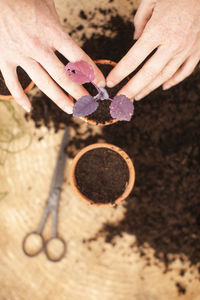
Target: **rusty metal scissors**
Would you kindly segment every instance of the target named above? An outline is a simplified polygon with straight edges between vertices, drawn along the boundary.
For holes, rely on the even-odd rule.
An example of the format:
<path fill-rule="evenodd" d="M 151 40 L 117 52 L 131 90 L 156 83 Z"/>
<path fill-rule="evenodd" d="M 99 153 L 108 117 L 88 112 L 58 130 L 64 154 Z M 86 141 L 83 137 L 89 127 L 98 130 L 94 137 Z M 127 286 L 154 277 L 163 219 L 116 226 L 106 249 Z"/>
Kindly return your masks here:
<path fill-rule="evenodd" d="M 30 257 L 34 257 L 43 251 L 48 259 L 53 262 L 57 262 L 61 260 L 65 256 L 66 250 L 66 243 L 62 238 L 58 236 L 57 230 L 58 218 L 58 211 L 61 188 L 63 182 L 65 166 L 66 159 L 67 155 L 65 149 L 69 141 L 69 130 L 70 129 L 66 128 L 63 136 L 55 168 L 51 184 L 49 195 L 44 211 L 38 230 L 28 233 L 23 240 L 22 247 L 25 254 Z M 52 235 L 49 239 L 45 240 L 42 234 L 44 228 L 48 218 L 48 217 L 52 213 Z M 55 250 L 55 244 L 60 244 L 58 251 L 54 251 L 52 255 L 50 249 L 53 245 Z"/>

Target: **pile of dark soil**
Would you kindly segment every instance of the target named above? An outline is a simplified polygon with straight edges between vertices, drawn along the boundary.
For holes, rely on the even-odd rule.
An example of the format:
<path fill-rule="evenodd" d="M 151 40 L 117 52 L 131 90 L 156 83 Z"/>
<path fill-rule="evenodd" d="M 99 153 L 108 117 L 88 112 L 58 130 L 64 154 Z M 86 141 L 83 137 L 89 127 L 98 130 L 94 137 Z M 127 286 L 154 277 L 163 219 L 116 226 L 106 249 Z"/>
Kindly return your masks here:
<path fill-rule="evenodd" d="M 136 180 L 134 190 L 125 204 L 126 212 L 123 219 L 117 224 L 105 224 L 99 234 L 105 233 L 107 243 L 112 243 L 116 236 L 121 236 L 124 231 L 136 237 L 138 247 L 147 242 L 155 251 L 155 256 L 164 262 L 166 266 L 170 263 L 168 254 L 185 254 L 193 265 L 200 264 L 200 157 L 200 72 L 198 71 L 177 86 L 167 91 L 157 90 L 140 102 L 135 103 L 135 114 L 131 122 L 119 122 L 103 129 L 103 135 L 91 136 L 84 141 L 79 134 L 71 141 L 75 148 L 80 149 L 89 144 L 96 142 L 100 138 L 109 143 L 115 144 L 127 152 L 129 156 L 133 159 L 136 171 Z M 132 45 L 133 27 L 132 23 L 124 20 L 119 16 L 113 16 L 108 24 L 104 24 L 105 33 L 110 30 L 115 33 L 114 37 L 110 38 L 103 35 L 93 34 L 92 38 L 84 41 L 83 48 L 93 59 L 105 58 L 118 61 Z M 64 124 L 74 126 L 70 117 L 63 113 L 51 102 L 53 108 L 44 113 L 43 104 L 36 102 L 33 106 L 33 111 L 40 108 L 42 112 L 39 119 L 46 122 L 46 118 L 54 119 L 54 115 L 58 114 L 54 124 Z M 70 155 L 75 154 L 70 151 Z"/>
<path fill-rule="evenodd" d="M 106 241 L 112 241 L 115 236 L 127 232 L 137 236 L 137 245 L 142 246 L 146 241 L 155 251 L 156 257 L 162 258 L 167 266 L 169 253 L 178 254 L 186 254 L 193 265 L 200 262 L 200 235 L 199 231 L 200 227 L 200 133 L 200 105 L 199 101 L 200 89 L 200 73 L 196 73 L 180 85 L 165 92 L 158 90 L 139 103 L 134 104 L 136 112 L 132 121 L 128 123 L 118 123 L 103 129 L 103 135 L 106 141 L 122 147 L 133 159 L 136 171 L 136 180 L 134 190 L 131 197 L 126 202 L 126 213 L 123 220 L 116 226 L 108 223 L 103 229 L 106 233 Z"/>

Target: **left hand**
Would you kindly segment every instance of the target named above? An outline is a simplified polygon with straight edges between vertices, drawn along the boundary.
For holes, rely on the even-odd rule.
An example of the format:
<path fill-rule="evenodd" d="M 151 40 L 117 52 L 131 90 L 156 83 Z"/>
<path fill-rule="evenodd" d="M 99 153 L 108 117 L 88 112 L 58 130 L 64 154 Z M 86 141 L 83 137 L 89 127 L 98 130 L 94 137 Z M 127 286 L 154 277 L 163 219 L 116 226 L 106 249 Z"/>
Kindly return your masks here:
<path fill-rule="evenodd" d="M 128 52 L 120 61 L 107 77 L 107 86 L 112 87 L 117 84 L 138 67 L 148 56 L 153 50 L 157 48 L 156 52 L 152 56 L 136 74 L 117 94 L 124 94 L 130 98 L 134 97 L 138 101 L 158 87 L 162 85 L 165 90 L 180 82 L 192 73 L 200 59 L 200 0 L 181 0 L 177 1 L 171 0 L 142 0 L 134 19 L 135 31 L 135 37 L 137 41 Z"/>
<path fill-rule="evenodd" d="M 19 82 L 16 70 L 17 66 L 21 66 L 37 86 L 42 91 L 60 107 L 65 113 L 72 113 L 73 109 L 73 103 L 63 90 L 69 93 L 76 99 L 88 94 L 86 89 L 73 81 L 66 74 L 64 70 L 64 64 L 59 60 L 55 54 L 55 50 L 59 51 L 62 55 L 72 62 L 84 60 L 93 66 L 95 74 L 95 83 L 98 85 L 104 85 L 105 79 L 103 75 L 89 56 L 74 42 L 61 25 L 53 0 L 0 0 L 0 69 L 9 90 L 16 102 L 22 106 L 28 113 L 31 109 L 31 102 L 25 94 Z"/>

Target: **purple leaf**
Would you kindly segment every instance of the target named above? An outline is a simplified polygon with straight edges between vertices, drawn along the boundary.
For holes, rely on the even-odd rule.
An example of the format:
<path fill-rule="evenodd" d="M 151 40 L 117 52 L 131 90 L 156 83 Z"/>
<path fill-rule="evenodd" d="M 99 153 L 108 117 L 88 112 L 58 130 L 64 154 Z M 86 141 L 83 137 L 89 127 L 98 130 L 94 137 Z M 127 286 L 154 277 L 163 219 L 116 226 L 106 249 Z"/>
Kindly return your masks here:
<path fill-rule="evenodd" d="M 78 99 L 78 101 L 74 104 L 73 111 L 73 116 L 76 117 L 83 117 L 91 114 L 97 109 L 99 104 L 96 101 L 92 96 L 82 96 L 82 97 Z"/>
<path fill-rule="evenodd" d="M 112 118 L 116 118 L 121 121 L 130 121 L 134 111 L 134 106 L 130 99 L 126 97 L 127 96 L 120 94 L 122 95 L 119 95 L 114 97 L 110 106 L 110 113 L 112 117 Z"/>
<path fill-rule="evenodd" d="M 94 98 L 94 99 L 99 100 L 105 100 L 109 99 L 109 96 L 107 90 L 104 88 L 99 88 L 99 92 Z"/>
<path fill-rule="evenodd" d="M 94 71 L 91 65 L 86 62 L 82 60 L 74 63 L 69 62 L 66 66 L 65 69 L 65 71 L 70 77 L 73 81 L 79 84 L 84 84 L 84 83 L 93 81 L 95 77 L 94 72 Z"/>

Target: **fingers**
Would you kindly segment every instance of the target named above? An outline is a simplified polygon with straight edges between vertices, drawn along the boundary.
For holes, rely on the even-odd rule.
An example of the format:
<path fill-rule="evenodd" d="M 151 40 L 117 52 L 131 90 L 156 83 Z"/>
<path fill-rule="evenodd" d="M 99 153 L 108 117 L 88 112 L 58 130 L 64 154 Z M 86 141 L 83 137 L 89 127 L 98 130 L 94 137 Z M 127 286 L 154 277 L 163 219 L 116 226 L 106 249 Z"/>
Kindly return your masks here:
<path fill-rule="evenodd" d="M 68 33 L 63 32 L 60 37 L 55 43 L 54 45 L 55 49 L 56 49 L 71 62 L 75 62 L 78 61 L 83 60 L 87 62 L 92 65 L 93 68 L 95 73 L 95 78 L 94 82 L 100 87 L 104 87 L 105 85 L 105 79 L 102 73 L 90 57 L 66 34 Z"/>
<path fill-rule="evenodd" d="M 135 25 L 134 39 L 138 39 L 141 35 L 144 29 L 146 24 L 151 17 L 154 5 L 155 5 L 155 1 L 151 0 L 142 0 L 134 18 L 134 27 Z"/>
<path fill-rule="evenodd" d="M 69 76 L 65 73 L 64 67 L 65 67 L 62 63 L 57 57 L 54 53 L 53 51 L 50 51 L 46 53 L 45 52 L 37 59 L 40 64 L 48 73 L 55 81 L 58 84 L 66 91 L 76 99 L 78 99 L 83 96 L 88 94 L 87 90 L 82 86 L 72 81 Z"/>
<path fill-rule="evenodd" d="M 181 56 L 175 59 L 172 59 L 164 68 L 157 77 L 138 94 L 134 97 L 136 101 L 140 100 L 154 90 L 160 86 L 166 81 L 173 76 L 173 74 L 177 71 L 184 61 L 184 58 L 182 54 Z"/>
<path fill-rule="evenodd" d="M 170 60 L 172 55 L 165 47 L 161 46 L 160 46 L 154 55 L 149 59 L 138 73 L 117 93 L 119 94 L 123 94 L 130 98 L 134 97 L 155 79 L 160 73 Z"/>
<path fill-rule="evenodd" d="M 72 114 L 73 104 L 71 101 L 52 79 L 46 71 L 42 68 L 40 64 L 33 60 L 29 58 L 30 59 L 24 59 L 23 65 L 22 66 L 25 70 L 29 76 L 31 78 L 41 91 L 42 91 L 51 99 L 64 111 L 67 113 Z"/>
<path fill-rule="evenodd" d="M 107 86 L 111 88 L 117 84 L 123 79 L 136 69 L 145 59 L 157 46 L 156 42 L 152 41 L 154 40 L 146 34 L 145 34 L 143 38 L 143 34 L 140 38 L 128 52 L 119 62 L 112 70 L 106 78 Z"/>
<path fill-rule="evenodd" d="M 191 74 L 198 63 L 200 59 L 200 57 L 199 52 L 194 55 L 190 56 L 184 63 L 180 69 L 168 80 L 163 84 L 163 88 L 164 90 L 168 89 L 173 86 L 177 84 L 183 80 Z"/>
<path fill-rule="evenodd" d="M 17 73 L 16 70 L 16 66 L 12 66 L 8 64 L 5 64 L 1 66 L 1 71 L 5 81 L 6 85 L 13 97 L 19 105 L 20 105 L 28 112 L 30 112 L 31 108 L 31 104 L 28 98 L 24 92 L 22 87 L 18 79 Z"/>

